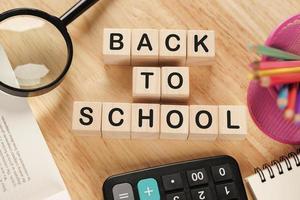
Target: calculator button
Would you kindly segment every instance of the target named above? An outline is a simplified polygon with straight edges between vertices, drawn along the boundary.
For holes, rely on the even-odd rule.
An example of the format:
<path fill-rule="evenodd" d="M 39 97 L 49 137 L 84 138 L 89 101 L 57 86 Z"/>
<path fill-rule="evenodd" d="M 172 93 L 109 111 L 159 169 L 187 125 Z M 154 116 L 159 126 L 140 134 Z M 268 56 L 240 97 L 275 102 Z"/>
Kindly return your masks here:
<path fill-rule="evenodd" d="M 218 198 L 221 200 L 229 200 L 233 199 L 238 198 L 238 192 L 235 184 L 233 183 L 228 183 L 219 185 L 216 186 Z"/>
<path fill-rule="evenodd" d="M 132 186 L 128 183 L 121 183 L 123 184 L 118 184 L 113 187 L 113 194 L 114 200 L 134 200 L 134 196 Z"/>
<path fill-rule="evenodd" d="M 182 180 L 180 173 L 176 173 L 176 174 L 167 175 L 162 177 L 164 189 L 167 191 L 171 191 L 181 189 L 183 189 L 183 185 Z"/>
<path fill-rule="evenodd" d="M 186 200 L 186 198 L 184 192 L 180 192 L 176 193 L 168 194 L 166 200 Z"/>
<path fill-rule="evenodd" d="M 232 180 L 232 174 L 231 169 L 229 164 L 225 164 L 223 165 L 217 166 L 213 166 L 212 169 L 212 174 L 215 181 L 215 182 L 219 182 L 223 181 Z"/>
<path fill-rule="evenodd" d="M 152 178 L 147 178 L 149 179 L 143 179 L 139 181 L 137 185 L 138 187 L 138 191 L 140 200 L 160 200 L 160 195 L 158 185 L 156 180 Z"/>
<path fill-rule="evenodd" d="M 208 183 L 208 179 L 206 171 L 203 167 L 202 169 L 193 170 L 187 171 L 187 175 L 189 184 L 191 186 L 197 186 L 201 185 L 206 184 Z"/>
<path fill-rule="evenodd" d="M 208 187 L 204 187 L 204 188 L 195 189 L 191 190 L 192 195 L 192 199 L 195 200 L 213 200 L 211 192 L 209 188 Z"/>

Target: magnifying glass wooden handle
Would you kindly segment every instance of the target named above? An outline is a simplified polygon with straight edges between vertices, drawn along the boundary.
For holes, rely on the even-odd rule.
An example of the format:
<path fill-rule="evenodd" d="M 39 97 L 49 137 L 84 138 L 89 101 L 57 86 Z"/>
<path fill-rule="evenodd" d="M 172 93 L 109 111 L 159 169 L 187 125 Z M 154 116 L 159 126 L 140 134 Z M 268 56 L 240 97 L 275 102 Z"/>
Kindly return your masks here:
<path fill-rule="evenodd" d="M 77 3 L 64 14 L 60 17 L 60 18 L 65 25 L 66 26 L 68 25 L 81 15 L 86 11 L 92 6 L 100 0 L 81 0 Z"/>

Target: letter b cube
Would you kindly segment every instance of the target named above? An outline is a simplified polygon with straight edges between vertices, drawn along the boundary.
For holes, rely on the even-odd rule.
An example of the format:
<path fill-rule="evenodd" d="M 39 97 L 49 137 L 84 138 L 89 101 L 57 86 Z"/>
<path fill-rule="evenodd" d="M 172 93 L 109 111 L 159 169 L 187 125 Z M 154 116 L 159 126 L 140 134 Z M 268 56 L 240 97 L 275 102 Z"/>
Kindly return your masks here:
<path fill-rule="evenodd" d="M 105 64 L 112 65 L 116 65 L 129 66 L 131 63 L 131 30 L 129 29 L 104 29 L 103 36 L 103 59 Z"/>

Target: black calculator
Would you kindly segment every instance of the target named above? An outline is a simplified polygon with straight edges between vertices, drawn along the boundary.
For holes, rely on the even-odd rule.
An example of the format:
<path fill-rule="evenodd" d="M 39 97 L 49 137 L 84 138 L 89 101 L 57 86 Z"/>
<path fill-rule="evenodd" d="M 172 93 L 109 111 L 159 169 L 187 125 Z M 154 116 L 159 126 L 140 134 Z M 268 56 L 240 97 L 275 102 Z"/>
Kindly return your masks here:
<path fill-rule="evenodd" d="M 110 177 L 105 182 L 103 186 L 104 200 L 247 200 L 247 197 L 238 164 L 235 159 L 229 156 L 218 156 L 216 157 L 212 157 L 160 166 L 156 167 L 127 173 Z"/>

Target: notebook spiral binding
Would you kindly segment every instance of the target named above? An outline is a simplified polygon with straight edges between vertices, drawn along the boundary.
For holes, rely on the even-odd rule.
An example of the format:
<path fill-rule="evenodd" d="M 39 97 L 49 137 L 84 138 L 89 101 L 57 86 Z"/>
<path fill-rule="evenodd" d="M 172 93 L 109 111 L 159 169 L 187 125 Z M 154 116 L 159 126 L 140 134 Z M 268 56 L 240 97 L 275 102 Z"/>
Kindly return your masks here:
<path fill-rule="evenodd" d="M 295 154 L 295 152 L 291 152 L 286 156 L 282 156 L 278 159 L 280 160 L 273 160 L 270 164 L 266 163 L 261 167 L 263 168 L 255 168 L 254 171 L 257 175 L 258 174 L 262 182 L 262 183 L 266 182 L 265 174 L 263 170 L 264 170 L 268 171 L 268 175 L 269 175 L 271 179 L 275 178 L 274 169 L 277 169 L 279 174 L 279 175 L 284 174 L 284 171 L 282 166 L 283 162 L 286 166 L 288 171 L 292 170 L 293 169 L 290 159 L 292 158 L 296 165 L 296 167 L 300 167 L 300 147 Z"/>

